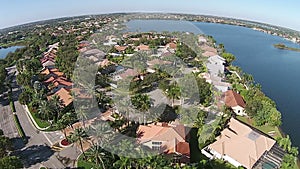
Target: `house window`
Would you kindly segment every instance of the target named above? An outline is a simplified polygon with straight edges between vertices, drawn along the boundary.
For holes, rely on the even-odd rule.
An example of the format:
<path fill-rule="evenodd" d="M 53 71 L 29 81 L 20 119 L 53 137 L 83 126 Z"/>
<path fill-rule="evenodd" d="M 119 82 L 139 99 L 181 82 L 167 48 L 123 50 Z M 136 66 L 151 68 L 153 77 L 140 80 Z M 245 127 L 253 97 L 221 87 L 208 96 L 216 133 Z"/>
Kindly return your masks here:
<path fill-rule="evenodd" d="M 152 145 L 159 145 L 159 146 L 163 143 L 161 142 L 156 142 L 154 141 L 153 140 Z"/>
<path fill-rule="evenodd" d="M 161 146 L 152 146 L 152 150 L 159 151 L 161 148 Z"/>

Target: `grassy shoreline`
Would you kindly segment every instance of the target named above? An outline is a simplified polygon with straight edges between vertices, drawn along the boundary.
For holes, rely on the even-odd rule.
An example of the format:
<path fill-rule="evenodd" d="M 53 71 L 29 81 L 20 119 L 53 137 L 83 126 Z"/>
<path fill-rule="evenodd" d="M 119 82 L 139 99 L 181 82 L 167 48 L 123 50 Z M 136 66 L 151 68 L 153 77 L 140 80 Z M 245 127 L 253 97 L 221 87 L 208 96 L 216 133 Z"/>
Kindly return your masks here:
<path fill-rule="evenodd" d="M 287 50 L 300 52 L 300 48 L 297 48 L 289 47 L 284 44 L 278 43 L 280 44 L 274 44 L 273 46 L 276 48 L 283 50 Z"/>

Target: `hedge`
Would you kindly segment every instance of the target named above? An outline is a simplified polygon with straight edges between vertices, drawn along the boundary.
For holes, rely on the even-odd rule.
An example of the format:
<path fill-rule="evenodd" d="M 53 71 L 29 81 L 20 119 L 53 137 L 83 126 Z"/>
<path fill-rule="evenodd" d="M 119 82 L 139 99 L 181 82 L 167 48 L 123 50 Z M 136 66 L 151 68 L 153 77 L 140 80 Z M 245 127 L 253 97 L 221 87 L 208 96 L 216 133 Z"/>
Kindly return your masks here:
<path fill-rule="evenodd" d="M 27 141 L 27 139 L 24 131 L 16 114 L 13 115 L 14 121 L 15 123 L 19 134 L 24 142 L 26 143 Z"/>
<path fill-rule="evenodd" d="M 10 105 L 12 112 L 16 112 L 15 106 L 13 101 L 10 101 Z"/>

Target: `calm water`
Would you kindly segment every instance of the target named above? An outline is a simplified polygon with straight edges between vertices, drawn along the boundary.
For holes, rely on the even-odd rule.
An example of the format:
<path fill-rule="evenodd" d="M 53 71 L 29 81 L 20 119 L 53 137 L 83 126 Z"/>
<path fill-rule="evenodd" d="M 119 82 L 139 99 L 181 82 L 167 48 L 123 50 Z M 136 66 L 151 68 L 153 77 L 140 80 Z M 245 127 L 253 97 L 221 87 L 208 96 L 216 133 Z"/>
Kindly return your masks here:
<path fill-rule="evenodd" d="M 202 33 L 213 36 L 217 41 L 219 43 L 223 43 L 227 51 L 233 53 L 236 57 L 234 64 L 241 67 L 246 72 L 252 74 L 257 82 L 260 83 L 265 94 L 272 98 L 276 103 L 279 110 L 282 114 L 283 123 L 282 128 L 285 133 L 290 135 L 291 138 L 294 145 L 300 147 L 300 122 L 300 66 L 300 52 L 275 49 L 272 44 L 280 43 L 284 43 L 289 46 L 298 47 L 300 48 L 300 46 L 284 39 L 279 37 L 270 35 L 247 28 L 235 26 L 210 23 L 193 22 L 193 24 L 183 21 L 168 21 L 146 20 L 135 20 L 129 22 L 128 25 L 130 31 L 149 31 L 153 30 L 158 31 L 184 31 L 188 27 L 187 31 L 191 31 L 197 33 Z M 196 26 L 199 29 L 195 29 Z"/>
<path fill-rule="evenodd" d="M 16 49 L 21 48 L 23 47 L 21 46 L 12 46 L 14 47 L 2 48 L 0 50 L 0 59 L 5 58 L 8 53 L 10 52 L 14 52 Z"/>

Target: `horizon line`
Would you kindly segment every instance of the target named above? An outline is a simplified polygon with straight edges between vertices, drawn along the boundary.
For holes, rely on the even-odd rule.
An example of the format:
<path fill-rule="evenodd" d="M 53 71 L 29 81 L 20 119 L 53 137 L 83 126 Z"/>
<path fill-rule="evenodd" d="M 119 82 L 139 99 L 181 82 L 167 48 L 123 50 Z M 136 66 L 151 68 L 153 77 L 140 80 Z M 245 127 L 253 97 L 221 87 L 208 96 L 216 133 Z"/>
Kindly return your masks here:
<path fill-rule="evenodd" d="M 286 29 L 289 29 L 297 32 L 300 33 L 300 30 L 296 30 L 295 28 L 286 27 L 286 26 L 277 25 L 269 23 L 263 21 L 259 21 L 255 20 L 242 18 L 236 17 L 232 17 L 224 16 L 209 14 L 199 14 L 193 13 L 171 12 L 151 11 L 114 11 L 116 12 L 101 13 L 85 14 L 73 15 L 69 15 L 57 17 L 41 19 L 39 20 L 35 20 L 27 22 L 9 26 L 1 28 L 0 27 L 0 31 L 5 31 L 5 29 L 13 29 L 14 27 L 30 25 L 31 24 L 36 24 L 34 23 L 49 21 L 59 19 L 69 18 L 76 17 L 93 16 L 106 15 L 125 14 L 169 14 L 189 15 L 202 16 L 216 17 L 230 19 L 238 20 L 243 21 L 248 21 L 256 23 L 263 24 L 271 26 L 274 26 Z"/>

